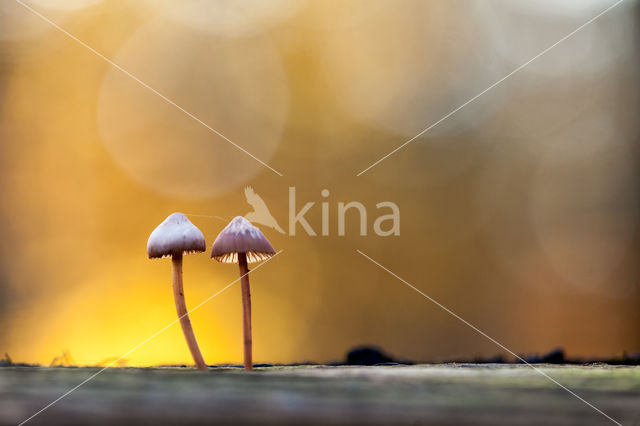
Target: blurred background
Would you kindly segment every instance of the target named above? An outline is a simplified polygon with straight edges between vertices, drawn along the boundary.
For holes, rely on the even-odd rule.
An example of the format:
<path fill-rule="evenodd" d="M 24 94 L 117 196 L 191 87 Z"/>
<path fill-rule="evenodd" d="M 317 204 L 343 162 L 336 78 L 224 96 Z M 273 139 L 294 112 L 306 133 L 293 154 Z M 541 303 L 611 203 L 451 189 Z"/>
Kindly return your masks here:
<path fill-rule="evenodd" d="M 175 319 L 168 261 L 146 259 L 147 235 L 172 211 L 185 212 L 211 243 L 230 218 L 252 211 L 242 192 L 249 184 L 263 198 L 282 227 L 287 228 L 289 186 L 296 187 L 297 207 L 316 202 L 306 217 L 319 235 L 321 220 L 320 202 L 330 202 L 330 236 L 308 236 L 299 226 L 295 237 L 262 228 L 281 255 L 252 275 L 255 361 L 260 362 L 332 361 L 357 344 L 376 344 L 396 356 L 419 361 L 500 354 L 500 349 L 355 252 L 358 248 L 517 353 L 545 352 L 558 345 L 575 357 L 605 357 L 640 351 L 640 197 L 640 54 L 639 1 L 627 0 L 397 153 L 360 176 L 355 175 L 614 3 L 608 0 L 325 1 L 24 0 L 29 5 L 283 174 L 281 178 L 14 1 L 0 3 L 0 322 L 0 350 L 16 361 L 47 364 L 66 353 L 66 362 L 94 366 L 119 356 Z M 191 314 L 196 335 L 208 363 L 240 362 L 242 335 L 240 288 L 236 285 Z M 185 257 L 185 292 L 188 306 L 193 307 L 237 278 L 238 270 L 201 254 Z M 192 362 L 177 324 L 122 360 L 129 366 Z M 372 232 L 376 202 L 395 201 L 401 212 L 401 235 L 380 238 Z M 349 215 L 346 236 L 337 235 L 337 202 L 359 201 L 369 209 L 368 236 L 360 236 L 357 220 Z"/>

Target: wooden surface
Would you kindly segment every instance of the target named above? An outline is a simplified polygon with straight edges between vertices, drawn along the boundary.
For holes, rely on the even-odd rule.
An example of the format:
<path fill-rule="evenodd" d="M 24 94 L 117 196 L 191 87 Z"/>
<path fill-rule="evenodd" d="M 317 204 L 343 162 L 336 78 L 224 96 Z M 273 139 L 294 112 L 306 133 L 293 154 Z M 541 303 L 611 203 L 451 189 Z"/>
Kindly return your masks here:
<path fill-rule="evenodd" d="M 464 364 L 458 365 L 377 366 L 373 367 L 333 367 L 315 366 L 259 368 L 250 374 L 237 368 L 214 368 L 204 373 L 184 368 L 113 368 L 107 370 L 29 422 L 34 425 L 186 424 L 193 425 L 216 424 L 379 424 L 400 425 L 441 424 L 526 425 L 563 424 L 600 425 L 613 423 L 527 366 L 495 364 L 482 365 Z M 624 425 L 640 425 L 640 367 L 539 365 L 542 370 Z M 94 373 L 98 368 L 62 368 L 0 367 L 0 425 L 16 425 Z"/>

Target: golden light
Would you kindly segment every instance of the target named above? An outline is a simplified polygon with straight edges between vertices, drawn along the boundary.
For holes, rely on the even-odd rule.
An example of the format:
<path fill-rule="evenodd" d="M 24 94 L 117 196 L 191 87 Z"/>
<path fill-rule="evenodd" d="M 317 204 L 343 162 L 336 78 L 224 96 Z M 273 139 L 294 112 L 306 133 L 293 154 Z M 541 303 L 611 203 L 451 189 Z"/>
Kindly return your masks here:
<path fill-rule="evenodd" d="M 262 2 L 31 0 L 29 4 L 197 118 L 284 174 L 280 177 L 206 127 L 16 3 L 0 3 L 0 137 L 1 232 L 4 246 L 0 262 L 1 350 L 18 362 L 103 364 L 116 359 L 175 319 L 168 262 L 148 260 L 144 248 L 150 232 L 171 212 L 182 211 L 203 231 L 209 245 L 231 217 L 252 211 L 242 191 L 251 185 L 263 198 L 282 227 L 288 228 L 288 187 L 297 187 L 298 206 L 315 203 L 306 218 L 320 230 L 322 202 L 331 204 L 330 227 L 336 230 L 336 203 L 358 201 L 369 208 L 369 231 L 379 201 L 395 201 L 401 210 L 401 233 L 397 237 L 359 236 L 357 219 L 348 223 L 346 235 L 309 236 L 300 229 L 295 237 L 268 229 L 262 231 L 282 255 L 258 271 L 253 292 L 255 361 L 260 362 L 333 361 L 357 344 L 374 343 L 399 356 L 422 360 L 494 354 L 498 351 L 357 255 L 356 248 L 385 261 L 385 265 L 520 353 L 563 345 L 569 355 L 613 355 L 637 347 L 638 150 L 637 33 L 636 5 L 627 2 L 475 100 L 362 176 L 355 174 L 474 97 L 605 7 L 603 1 L 563 2 L 551 17 L 545 7 L 514 1 L 483 2 L 291 1 Z M 242 358 L 241 296 L 236 285 L 196 310 L 191 316 L 204 357 L 210 363 L 238 363 Z M 237 269 L 223 267 L 204 254 L 185 258 L 185 294 L 188 307 L 194 307 L 237 278 Z M 128 366 L 192 362 L 177 324 L 125 357 Z"/>

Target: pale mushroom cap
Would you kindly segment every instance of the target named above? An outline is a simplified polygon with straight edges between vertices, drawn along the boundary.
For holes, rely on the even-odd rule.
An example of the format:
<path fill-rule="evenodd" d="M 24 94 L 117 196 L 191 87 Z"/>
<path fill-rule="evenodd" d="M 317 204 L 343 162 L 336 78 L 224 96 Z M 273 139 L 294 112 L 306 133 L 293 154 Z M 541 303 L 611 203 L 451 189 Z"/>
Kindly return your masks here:
<path fill-rule="evenodd" d="M 275 251 L 269 242 L 260 230 L 243 217 L 237 216 L 230 222 L 224 230 L 220 232 L 213 244 L 211 257 L 223 263 L 238 263 L 238 253 L 246 253 L 248 263 L 264 260 L 274 255 Z"/>
<path fill-rule="evenodd" d="M 151 234 L 148 240 L 147 249 L 149 258 L 155 258 L 168 257 L 174 255 L 180 255 L 184 253 L 202 252 L 206 250 L 206 244 L 205 239 L 201 231 L 189 221 L 185 215 L 181 213 L 173 213 L 164 220 Z"/>

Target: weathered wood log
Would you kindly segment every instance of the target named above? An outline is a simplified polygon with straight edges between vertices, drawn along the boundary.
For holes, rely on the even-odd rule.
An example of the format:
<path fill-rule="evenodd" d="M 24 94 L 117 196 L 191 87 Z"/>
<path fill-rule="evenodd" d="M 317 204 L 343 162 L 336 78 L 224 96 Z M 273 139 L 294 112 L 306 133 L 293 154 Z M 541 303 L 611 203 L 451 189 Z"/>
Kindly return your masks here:
<path fill-rule="evenodd" d="M 165 424 L 281 424 L 285 425 L 392 424 L 479 424 L 483 425 L 608 424 L 606 418 L 529 367 L 522 365 L 439 365 L 348 367 L 311 366 L 258 368 L 251 374 L 236 368 L 212 368 L 207 375 L 188 368 L 111 368 L 100 374 L 31 420 L 28 424 L 66 425 Z M 542 370 L 621 423 L 636 424 L 640 421 L 640 367 L 539 365 Z M 0 367 L 0 425 L 16 425 L 99 370 L 95 368 L 56 368 Z"/>

